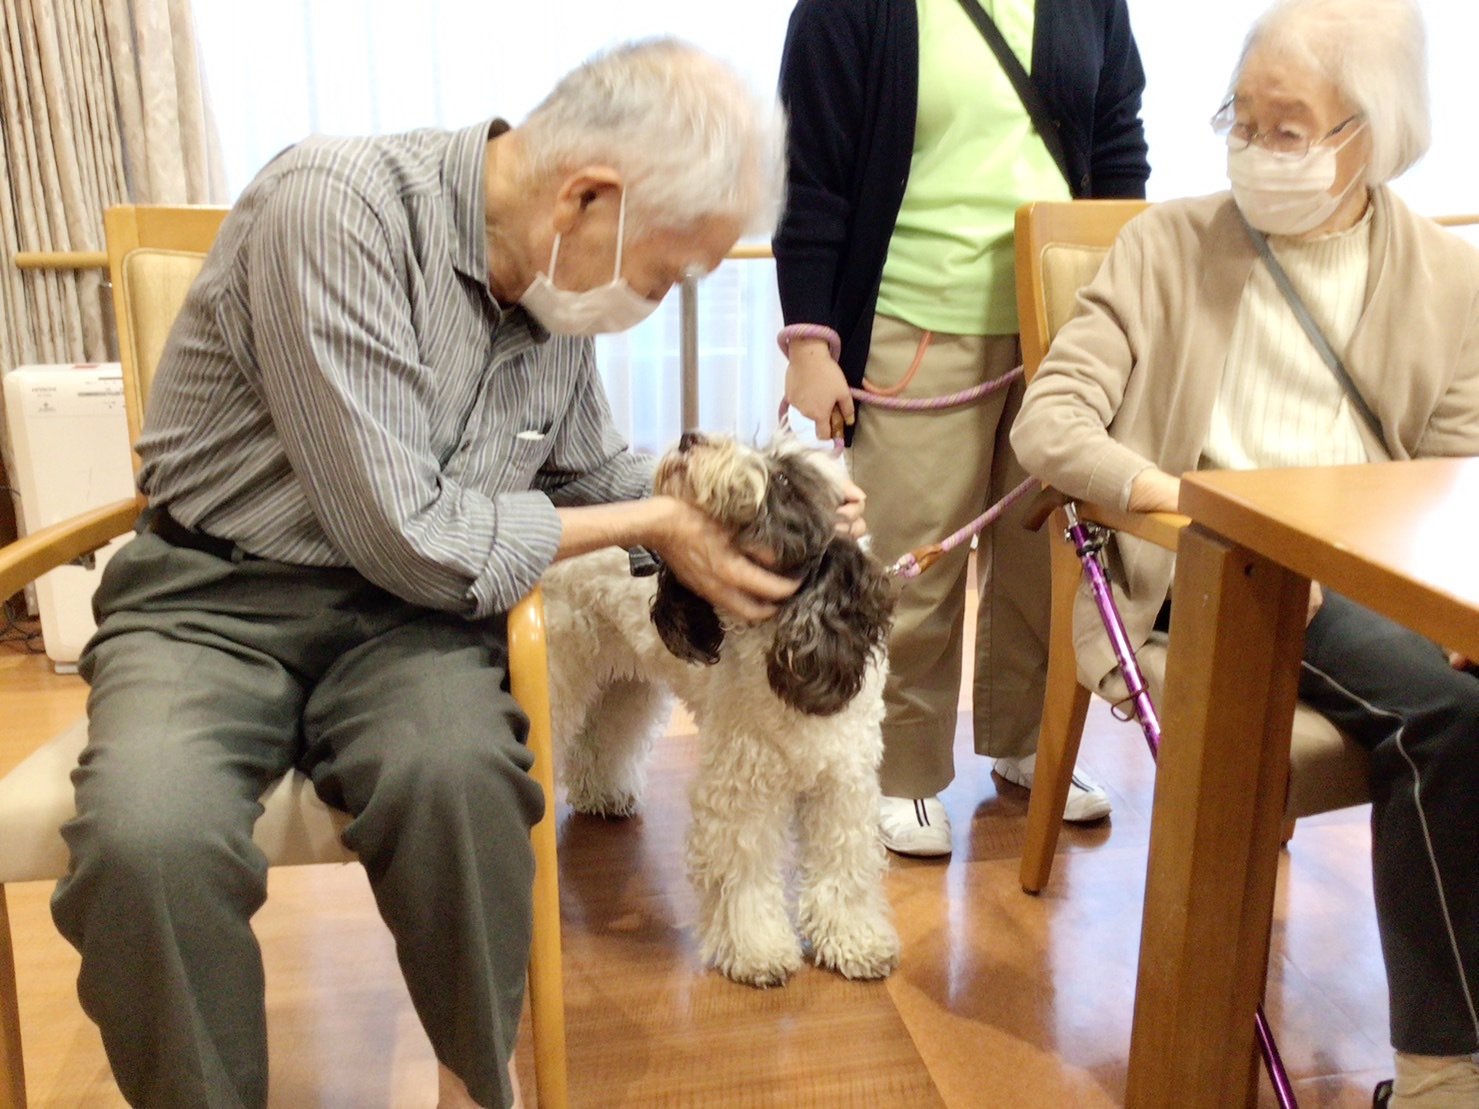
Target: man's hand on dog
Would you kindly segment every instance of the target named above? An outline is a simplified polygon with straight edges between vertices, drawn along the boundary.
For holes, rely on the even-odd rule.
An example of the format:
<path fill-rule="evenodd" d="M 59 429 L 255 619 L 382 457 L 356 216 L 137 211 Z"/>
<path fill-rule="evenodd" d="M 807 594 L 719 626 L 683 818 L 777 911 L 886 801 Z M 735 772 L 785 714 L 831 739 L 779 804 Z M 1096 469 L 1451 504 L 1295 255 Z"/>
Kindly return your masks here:
<path fill-rule="evenodd" d="M 772 559 L 767 551 L 745 551 L 735 545 L 727 530 L 706 514 L 673 497 L 654 497 L 652 502 L 662 502 L 663 520 L 649 546 L 655 550 L 679 580 L 719 609 L 751 624 L 773 617 L 781 603 L 795 593 L 800 581 L 773 573 L 764 565 Z"/>

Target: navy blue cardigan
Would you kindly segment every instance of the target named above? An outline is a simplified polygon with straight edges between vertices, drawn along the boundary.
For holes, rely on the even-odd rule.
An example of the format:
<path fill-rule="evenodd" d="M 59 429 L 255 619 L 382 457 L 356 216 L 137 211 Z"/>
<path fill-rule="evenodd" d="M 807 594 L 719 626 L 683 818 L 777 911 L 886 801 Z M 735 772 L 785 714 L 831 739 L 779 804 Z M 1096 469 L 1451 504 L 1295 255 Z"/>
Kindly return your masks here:
<path fill-rule="evenodd" d="M 789 115 L 790 143 L 787 207 L 773 240 L 781 303 L 787 323 L 826 323 L 842 337 L 841 365 L 852 386 L 861 385 L 881 275 L 910 170 L 917 110 L 919 37 L 915 0 L 799 0 L 791 17 L 781 63 L 780 95 Z M 1144 76 L 1124 0 L 1037 0 L 1031 73 L 1059 127 L 1078 197 L 1143 197 L 1150 166 L 1139 113 Z"/>

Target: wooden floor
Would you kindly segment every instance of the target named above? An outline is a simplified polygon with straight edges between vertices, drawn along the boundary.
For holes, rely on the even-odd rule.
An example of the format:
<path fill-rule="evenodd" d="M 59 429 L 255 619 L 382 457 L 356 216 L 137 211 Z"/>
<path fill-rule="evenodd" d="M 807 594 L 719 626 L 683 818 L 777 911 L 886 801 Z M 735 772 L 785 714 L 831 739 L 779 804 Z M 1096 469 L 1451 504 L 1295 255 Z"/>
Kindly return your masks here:
<path fill-rule="evenodd" d="M 572 1100 L 586 1107 L 1000 1107 L 1113 1106 L 1123 1101 L 1153 769 L 1137 729 L 1116 721 L 1096 702 L 1080 763 L 1108 785 L 1115 813 L 1103 826 L 1065 831 L 1052 882 L 1041 898 L 1022 894 L 1016 876 L 1027 793 L 992 778 L 987 762 L 971 754 L 966 717 L 957 738 L 958 778 L 943 797 L 955 827 L 955 853 L 947 863 L 894 859 L 887 883 L 904 945 L 902 967 L 885 983 L 859 984 L 807 967 L 784 988 L 756 992 L 700 968 L 691 931 L 696 906 L 682 875 L 682 837 L 696 741 L 681 718 L 655 760 L 645 815 L 621 823 L 561 814 L 561 871 Z M 413 1013 L 360 868 L 349 866 L 276 869 L 267 905 L 255 920 L 267 968 L 274 1107 L 430 1107 L 434 1102 L 434 1060 Z M 1302 822 L 1281 869 L 1267 1009 L 1304 1106 L 1368 1106 L 1373 1082 L 1390 1073 L 1383 977 L 1371 903 L 1366 810 L 1361 808 Z M 48 884 L 10 886 L 30 1104 L 81 1109 L 123 1104 L 110 1078 L 97 1035 L 75 1001 L 76 954 L 56 935 L 47 913 Z M 42 660 L 0 653 L 0 772 L 82 710 L 82 684 L 50 674 Z"/>

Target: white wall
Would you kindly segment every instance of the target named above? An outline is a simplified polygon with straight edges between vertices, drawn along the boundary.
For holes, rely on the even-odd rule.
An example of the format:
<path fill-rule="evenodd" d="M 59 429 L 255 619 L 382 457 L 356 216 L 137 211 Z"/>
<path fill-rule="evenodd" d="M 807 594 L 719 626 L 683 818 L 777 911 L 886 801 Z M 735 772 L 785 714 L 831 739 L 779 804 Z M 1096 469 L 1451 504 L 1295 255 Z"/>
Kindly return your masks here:
<path fill-rule="evenodd" d="M 275 151 L 312 131 L 347 134 L 385 132 L 430 124 L 456 126 L 496 112 L 517 121 L 560 74 L 606 43 L 661 33 L 679 34 L 729 58 L 763 88 L 773 84 L 791 0 L 749 0 L 721 3 L 687 0 L 539 0 L 527 4 L 494 0 L 333 0 L 196 0 L 195 13 L 215 108 L 225 142 L 228 178 L 234 193 Z M 1148 75 L 1145 111 L 1153 169 L 1151 192 L 1156 200 L 1224 188 L 1223 153 L 1206 122 L 1221 101 L 1245 31 L 1265 5 L 1264 0 L 1128 0 Z M 1419 0 L 1428 26 L 1435 129 L 1433 151 L 1398 186 L 1416 208 L 1428 212 L 1479 211 L 1479 106 L 1474 95 L 1479 54 L 1479 5 L 1468 0 Z"/>
<path fill-rule="evenodd" d="M 1203 193 L 1225 188 L 1224 149 L 1207 124 L 1224 97 L 1246 30 L 1267 5 L 1263 0 L 1129 0 L 1133 25 L 1148 77 L 1144 112 L 1153 170 L 1149 188 L 1153 200 Z M 1479 211 L 1479 107 L 1475 102 L 1476 49 L 1479 45 L 1479 6 L 1467 0 L 1419 0 L 1428 31 L 1430 84 L 1434 123 L 1432 151 L 1393 186 L 1416 210 L 1430 214 Z"/>
<path fill-rule="evenodd" d="M 561 74 L 609 43 L 659 34 L 677 34 L 729 59 L 759 88 L 773 88 L 791 0 L 417 0 L 194 0 L 208 87 L 222 136 L 228 180 L 233 196 L 278 150 L 310 133 L 353 134 L 386 133 L 421 126 L 460 127 L 496 113 L 518 122 Z M 1144 110 L 1151 151 L 1153 199 L 1215 191 L 1224 187 L 1224 151 L 1206 122 L 1221 102 L 1242 38 L 1265 0 L 1128 0 L 1149 79 Z M 761 437 L 773 426 L 784 367 L 771 339 L 780 322 L 772 265 L 745 261 L 726 266 L 702 285 L 699 302 L 701 424 Z M 1473 70 L 1479 7 L 1471 0 L 1420 0 L 1430 28 L 1435 150 L 1397 185 L 1415 208 L 1427 213 L 1479 212 Z M 672 296 L 654 318 L 631 332 L 598 341 L 598 359 L 618 424 L 641 447 L 658 450 L 679 431 L 677 298 Z"/>

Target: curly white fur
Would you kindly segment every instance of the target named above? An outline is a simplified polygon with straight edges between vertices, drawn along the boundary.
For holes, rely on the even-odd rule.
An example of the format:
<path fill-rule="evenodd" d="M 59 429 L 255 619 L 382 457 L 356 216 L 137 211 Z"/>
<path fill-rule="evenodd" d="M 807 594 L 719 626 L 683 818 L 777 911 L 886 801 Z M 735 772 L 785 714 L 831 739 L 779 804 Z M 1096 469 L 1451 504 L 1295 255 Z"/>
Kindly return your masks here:
<path fill-rule="evenodd" d="M 782 703 L 766 677 L 772 625 L 726 626 L 720 659 L 713 667 L 680 660 L 666 648 L 651 619 L 656 579 L 631 577 L 625 551 L 606 550 L 557 564 L 544 577 L 555 735 L 561 779 L 571 806 L 581 812 L 620 816 L 634 812 L 642 797 L 646 756 L 670 716 L 672 695 L 682 699 L 698 724 L 701 760 L 691 794 L 692 819 L 687 838 L 687 870 L 701 901 L 699 936 L 703 959 L 736 981 L 763 987 L 782 983 L 802 964 L 804 939 L 815 963 L 851 978 L 883 978 L 898 964 L 899 944 L 883 889 L 886 858 L 877 830 L 885 660 L 880 650 L 868 662 L 859 692 L 836 713 L 813 716 Z M 786 903 L 786 874 L 793 837 L 797 884 L 794 926 Z"/>

